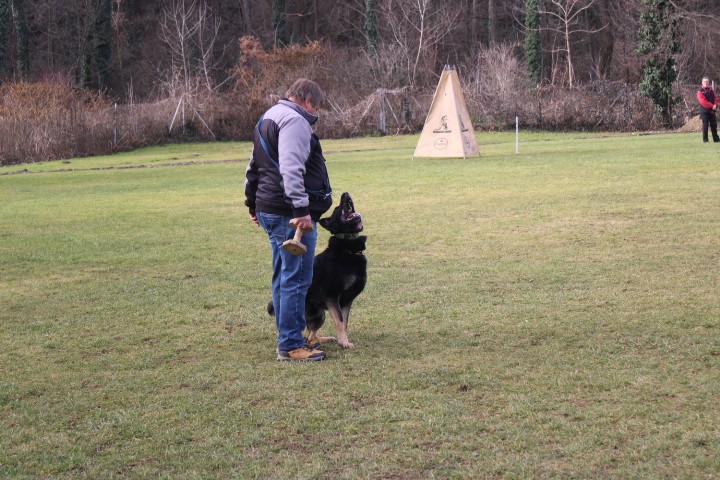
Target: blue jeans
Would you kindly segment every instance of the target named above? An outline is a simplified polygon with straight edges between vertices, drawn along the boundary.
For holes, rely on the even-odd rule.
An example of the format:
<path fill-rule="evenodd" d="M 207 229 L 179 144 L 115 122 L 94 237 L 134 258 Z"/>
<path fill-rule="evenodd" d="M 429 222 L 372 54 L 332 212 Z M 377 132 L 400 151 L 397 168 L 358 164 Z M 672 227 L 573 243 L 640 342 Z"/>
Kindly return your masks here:
<path fill-rule="evenodd" d="M 303 347 L 305 343 L 303 332 L 306 326 L 305 305 L 305 299 L 312 280 L 314 255 L 317 239 L 317 229 L 303 233 L 302 242 L 307 248 L 307 253 L 300 255 L 294 255 L 282 249 L 282 242 L 293 238 L 295 230 L 289 223 L 292 217 L 257 212 L 258 222 L 268 235 L 272 253 L 273 276 L 272 281 L 272 297 L 278 333 L 278 350 L 289 351 Z"/>

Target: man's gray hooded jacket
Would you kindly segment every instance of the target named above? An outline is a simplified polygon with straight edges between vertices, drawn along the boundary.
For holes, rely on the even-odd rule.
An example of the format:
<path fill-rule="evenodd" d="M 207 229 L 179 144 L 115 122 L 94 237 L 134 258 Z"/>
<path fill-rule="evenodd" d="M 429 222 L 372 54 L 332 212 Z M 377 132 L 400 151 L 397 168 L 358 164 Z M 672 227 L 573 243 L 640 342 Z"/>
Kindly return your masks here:
<path fill-rule="evenodd" d="M 245 192 L 245 204 L 252 214 L 259 212 L 289 216 L 296 218 L 310 215 L 315 221 L 329 209 L 332 203 L 330 183 L 320 143 L 312 128 L 318 117 L 309 113 L 298 105 L 286 99 L 282 99 L 265 113 L 255 128 L 253 153 L 246 171 Z"/>

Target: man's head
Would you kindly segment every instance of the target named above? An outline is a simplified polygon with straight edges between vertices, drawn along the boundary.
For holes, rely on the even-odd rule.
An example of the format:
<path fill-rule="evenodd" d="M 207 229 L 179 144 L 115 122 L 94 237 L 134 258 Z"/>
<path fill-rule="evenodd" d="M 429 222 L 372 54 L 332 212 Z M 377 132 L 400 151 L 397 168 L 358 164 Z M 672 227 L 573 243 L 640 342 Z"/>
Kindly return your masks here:
<path fill-rule="evenodd" d="M 304 108 L 311 114 L 316 115 L 318 110 L 322 107 L 325 101 L 325 96 L 319 85 L 309 79 L 300 78 L 286 91 L 286 97 Z"/>
<path fill-rule="evenodd" d="M 702 86 L 706 88 L 710 86 L 710 81 L 709 77 L 706 76 L 702 78 Z"/>

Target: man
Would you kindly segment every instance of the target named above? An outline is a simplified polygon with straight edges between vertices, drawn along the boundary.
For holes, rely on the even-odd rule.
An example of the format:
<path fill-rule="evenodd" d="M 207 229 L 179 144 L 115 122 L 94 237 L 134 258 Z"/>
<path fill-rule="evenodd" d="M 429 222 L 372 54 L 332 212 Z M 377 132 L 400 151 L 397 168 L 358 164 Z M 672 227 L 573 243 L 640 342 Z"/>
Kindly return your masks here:
<path fill-rule="evenodd" d="M 708 142 L 708 126 L 710 126 L 714 142 L 720 142 L 720 138 L 717 132 L 717 123 L 716 112 L 718 107 L 719 99 L 710 85 L 710 79 L 703 76 L 701 88 L 697 91 L 697 98 L 700 105 L 700 115 L 703 125 L 703 142 Z"/>
<path fill-rule="evenodd" d="M 305 298 L 312 280 L 314 253 L 317 239 L 316 222 L 332 205 L 331 188 L 320 143 L 312 128 L 318 117 L 318 112 L 325 100 L 324 93 L 315 82 L 300 78 L 287 91 L 286 96 L 262 116 L 255 129 L 253 153 L 246 171 L 245 194 L 251 220 L 264 229 L 268 235 L 271 247 L 273 268 L 272 287 L 272 299 L 278 334 L 277 359 L 284 361 L 317 361 L 326 359 L 325 352 L 307 345 L 303 333 L 306 325 L 305 310 Z M 282 249 L 282 243 L 294 236 L 295 228 L 291 225 L 291 221 L 305 232 L 301 242 L 308 248 L 304 255 L 294 255 Z"/>

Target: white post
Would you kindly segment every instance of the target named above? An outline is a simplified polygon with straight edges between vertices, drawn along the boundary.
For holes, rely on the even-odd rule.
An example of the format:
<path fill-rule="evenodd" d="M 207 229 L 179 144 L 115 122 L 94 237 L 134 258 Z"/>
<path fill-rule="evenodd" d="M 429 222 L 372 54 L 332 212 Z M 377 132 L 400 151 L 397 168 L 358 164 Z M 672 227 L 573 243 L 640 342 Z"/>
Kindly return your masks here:
<path fill-rule="evenodd" d="M 379 128 L 381 135 L 386 135 L 387 131 L 386 126 L 385 100 L 385 89 L 381 89 L 379 95 L 380 109 Z"/>
<path fill-rule="evenodd" d="M 516 148 L 515 149 L 517 155 L 519 152 L 519 120 L 517 115 L 516 118 L 516 140 L 515 144 Z"/>
<path fill-rule="evenodd" d="M 113 147 L 115 148 L 117 147 L 118 139 L 118 126 L 117 113 L 118 107 L 117 109 L 117 104 L 115 101 L 114 106 L 114 142 Z"/>

